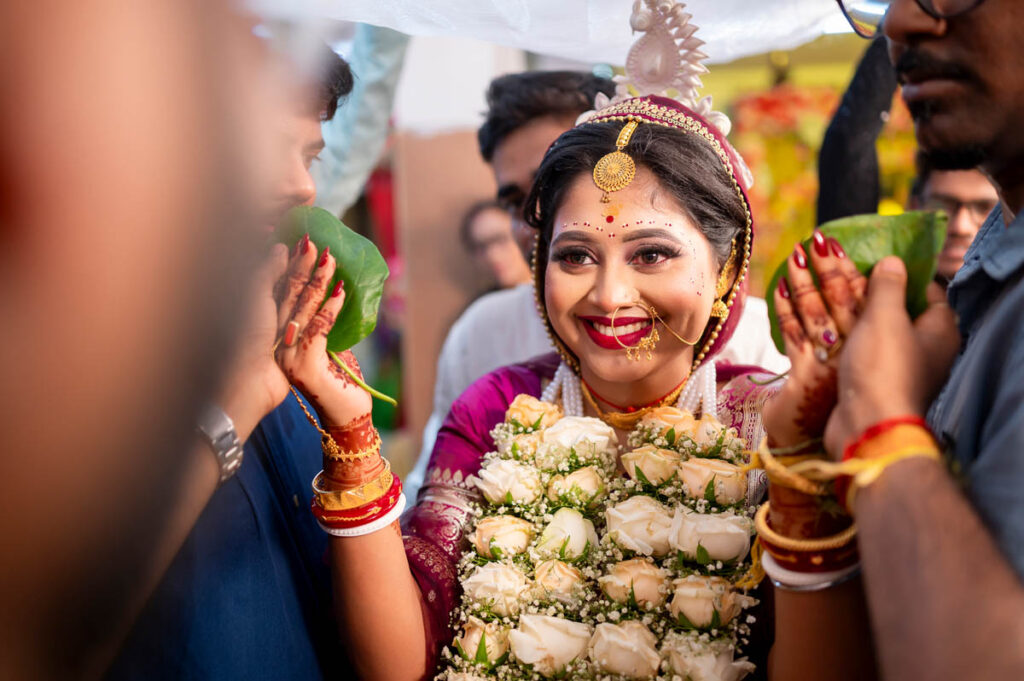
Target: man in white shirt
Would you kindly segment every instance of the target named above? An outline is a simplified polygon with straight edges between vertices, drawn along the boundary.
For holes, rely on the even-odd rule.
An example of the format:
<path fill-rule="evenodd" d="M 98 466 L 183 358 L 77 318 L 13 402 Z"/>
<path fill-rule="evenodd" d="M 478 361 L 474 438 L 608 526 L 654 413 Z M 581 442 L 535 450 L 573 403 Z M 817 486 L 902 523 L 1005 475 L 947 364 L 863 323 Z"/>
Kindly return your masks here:
<path fill-rule="evenodd" d="M 522 206 L 546 151 L 560 134 L 573 126 L 579 115 L 592 108 L 596 94 L 614 95 L 614 82 L 584 72 L 554 71 L 510 74 L 493 80 L 487 93 L 488 111 L 477 136 L 482 157 L 490 164 L 498 187 L 496 200 L 512 214 L 516 238 L 528 259 L 532 253 L 534 233 L 522 220 Z M 449 330 L 438 361 L 433 410 L 424 430 L 422 448 L 415 468 L 404 480 L 405 491 L 412 499 L 421 486 L 436 436 L 454 400 L 474 381 L 495 369 L 555 350 L 537 311 L 532 283 L 513 288 L 485 295 L 470 305 Z M 780 373 L 789 369 L 789 361 L 777 351 L 771 340 L 765 300 L 749 297 L 735 334 L 719 357 L 733 363 L 760 366 Z"/>

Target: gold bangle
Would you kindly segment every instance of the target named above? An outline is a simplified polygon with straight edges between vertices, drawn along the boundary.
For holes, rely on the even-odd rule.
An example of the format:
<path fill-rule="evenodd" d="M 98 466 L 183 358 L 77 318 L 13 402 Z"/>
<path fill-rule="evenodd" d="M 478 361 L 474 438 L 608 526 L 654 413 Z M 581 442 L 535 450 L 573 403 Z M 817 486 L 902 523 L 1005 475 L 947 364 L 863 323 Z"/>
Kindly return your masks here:
<path fill-rule="evenodd" d="M 812 480 L 802 475 L 796 473 L 788 466 L 778 460 L 767 446 L 765 438 L 757 452 L 761 466 L 767 474 L 771 482 L 811 496 L 824 496 L 830 493 L 829 486 L 824 482 Z M 820 460 L 813 455 L 786 456 L 787 460 L 791 459 L 798 463 L 810 460 Z"/>
<path fill-rule="evenodd" d="M 375 501 L 386 494 L 392 485 L 394 477 L 391 471 L 390 464 L 386 459 L 382 459 L 384 466 L 383 471 L 373 479 L 356 487 L 343 490 L 330 490 L 323 488 L 323 472 L 318 473 L 312 483 L 313 492 L 319 506 L 325 510 L 332 511 L 346 510 L 364 505 Z"/>
<path fill-rule="evenodd" d="M 354 461 L 380 454 L 382 443 L 379 432 L 374 429 L 374 440 L 366 449 L 354 451 L 342 450 L 337 443 L 329 433 L 323 433 L 321 439 L 321 445 L 324 456 L 331 460 L 338 461 Z"/>
<path fill-rule="evenodd" d="M 856 536 L 857 530 L 855 522 L 837 534 L 825 537 L 810 539 L 798 539 L 785 536 L 774 531 L 768 524 L 767 519 L 771 503 L 766 501 L 758 510 L 755 515 L 755 527 L 758 534 L 765 541 L 784 550 L 799 552 L 815 552 L 832 550 L 841 548 L 853 541 Z"/>

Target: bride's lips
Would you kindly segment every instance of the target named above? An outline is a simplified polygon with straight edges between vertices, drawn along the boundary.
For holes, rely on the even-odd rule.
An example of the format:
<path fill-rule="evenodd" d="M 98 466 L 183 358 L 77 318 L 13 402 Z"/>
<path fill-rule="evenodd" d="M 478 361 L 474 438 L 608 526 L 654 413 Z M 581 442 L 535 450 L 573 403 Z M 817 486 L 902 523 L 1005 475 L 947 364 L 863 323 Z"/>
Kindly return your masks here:
<path fill-rule="evenodd" d="M 653 322 L 650 317 L 617 317 L 614 321 L 614 330 L 611 318 L 600 316 L 577 316 L 586 332 L 593 342 L 600 347 L 607 349 L 620 349 L 624 346 L 634 346 L 650 333 Z"/>

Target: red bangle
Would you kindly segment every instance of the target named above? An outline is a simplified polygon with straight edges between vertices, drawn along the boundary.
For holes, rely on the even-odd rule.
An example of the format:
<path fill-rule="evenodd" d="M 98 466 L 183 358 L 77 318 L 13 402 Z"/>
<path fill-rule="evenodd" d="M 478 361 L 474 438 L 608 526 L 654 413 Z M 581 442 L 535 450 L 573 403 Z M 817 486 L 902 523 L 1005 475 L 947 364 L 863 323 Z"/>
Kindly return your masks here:
<path fill-rule="evenodd" d="M 311 501 L 311 509 L 316 519 L 325 526 L 337 529 L 353 528 L 369 523 L 387 514 L 397 504 L 402 491 L 402 486 L 399 476 L 394 476 L 392 485 L 382 497 L 361 506 L 344 510 L 325 510 L 317 502 L 315 496 Z"/>
<path fill-rule="evenodd" d="M 906 415 L 886 419 L 875 424 L 867 428 L 860 436 L 844 449 L 841 461 L 847 461 L 856 457 L 856 451 L 866 442 L 900 425 L 914 425 L 919 426 L 930 432 L 929 427 L 925 419 L 916 415 Z"/>

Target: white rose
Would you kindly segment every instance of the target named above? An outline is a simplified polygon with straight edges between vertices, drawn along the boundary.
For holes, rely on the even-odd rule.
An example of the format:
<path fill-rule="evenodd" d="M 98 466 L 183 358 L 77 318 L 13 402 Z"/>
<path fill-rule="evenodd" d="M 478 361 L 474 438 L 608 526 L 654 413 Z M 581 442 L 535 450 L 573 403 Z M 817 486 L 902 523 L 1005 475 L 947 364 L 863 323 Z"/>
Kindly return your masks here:
<path fill-rule="evenodd" d="M 695 499 L 704 499 L 709 483 L 713 483 L 715 502 L 719 504 L 734 504 L 746 499 L 747 475 L 740 467 L 718 459 L 691 458 L 679 464 L 680 476 L 687 489 L 688 496 Z"/>
<path fill-rule="evenodd" d="M 522 602 L 530 589 L 530 581 L 520 570 L 512 566 L 496 563 L 489 563 L 477 568 L 463 583 L 464 592 L 469 599 L 489 606 L 494 613 L 500 616 L 510 616 L 518 613 Z"/>
<path fill-rule="evenodd" d="M 693 438 L 696 443 L 699 447 L 706 448 L 714 447 L 717 443 L 720 436 L 727 429 L 723 424 L 714 417 L 710 415 L 704 415 L 697 424 Z"/>
<path fill-rule="evenodd" d="M 577 658 L 585 655 L 587 646 L 591 636 L 591 628 L 586 624 L 549 616 L 537 615 L 524 615 L 520 617 L 518 628 L 510 631 L 509 638 L 512 653 L 521 663 L 533 665 L 534 670 L 545 676 L 550 676 L 559 672 L 570 662 Z"/>
<path fill-rule="evenodd" d="M 678 619 L 684 617 L 693 627 L 702 628 L 725 626 L 744 608 L 755 604 L 756 600 L 736 592 L 728 581 L 720 577 L 707 577 L 699 575 L 692 575 L 673 581 L 674 596 L 667 609 Z"/>
<path fill-rule="evenodd" d="M 521 394 L 516 396 L 506 412 L 505 422 L 527 429 L 541 429 L 549 427 L 561 418 L 561 411 L 557 405 L 545 402 L 526 394 Z"/>
<path fill-rule="evenodd" d="M 659 557 L 666 555 L 669 549 L 668 534 L 672 519 L 663 505 L 651 497 L 638 495 L 607 509 L 605 513 L 608 533 L 618 546 L 645 555 L 651 555 Z"/>
<path fill-rule="evenodd" d="M 580 570 L 560 560 L 553 559 L 542 562 L 536 566 L 534 581 L 537 587 L 539 597 L 546 599 L 552 599 L 567 603 L 571 602 L 579 591 L 584 580 Z"/>
<path fill-rule="evenodd" d="M 605 480 L 599 469 L 593 465 L 579 469 L 567 475 L 554 475 L 549 482 L 547 493 L 550 500 L 555 501 L 566 499 L 575 505 L 586 508 L 592 505 L 603 497 L 605 489 Z"/>
<path fill-rule="evenodd" d="M 748 517 L 732 512 L 701 514 L 679 505 L 675 511 L 669 535 L 669 541 L 672 548 L 680 551 L 690 559 L 697 559 L 698 547 L 702 547 L 710 560 L 733 561 L 744 558 L 749 551 L 753 524 Z"/>
<path fill-rule="evenodd" d="M 648 444 L 627 453 L 621 457 L 622 464 L 628 476 L 634 480 L 639 480 L 637 468 L 646 480 L 654 485 L 659 485 L 670 479 L 676 473 L 681 458 L 679 453 L 672 450 L 661 449 L 653 445 Z"/>
<path fill-rule="evenodd" d="M 668 583 L 666 571 L 644 558 L 635 558 L 630 560 L 622 561 L 612 566 L 607 574 L 598 579 L 599 584 L 608 597 L 619 603 L 627 603 L 632 595 L 640 607 L 653 608 L 661 606 L 665 600 Z"/>
<path fill-rule="evenodd" d="M 598 460 L 610 460 L 617 453 L 618 441 L 614 430 L 599 419 L 588 417 L 564 417 L 552 426 L 543 431 L 536 456 L 538 464 L 547 469 L 557 468 L 558 464 L 566 460 L 572 452 L 581 463 Z"/>
<path fill-rule="evenodd" d="M 541 436 L 540 431 L 528 433 L 514 433 L 509 430 L 496 429 L 492 432 L 497 450 L 503 458 L 529 462 L 533 462 Z"/>
<path fill-rule="evenodd" d="M 644 416 L 639 425 L 647 430 L 653 430 L 656 435 L 668 439 L 669 431 L 674 431 L 675 437 L 672 444 L 680 436 L 684 435 L 689 437 L 693 435 L 698 423 L 691 412 L 670 406 L 653 409 Z"/>
<path fill-rule="evenodd" d="M 518 554 L 525 550 L 532 540 L 534 531 L 533 525 L 529 522 L 513 516 L 501 515 L 481 519 L 477 524 L 472 540 L 479 555 L 488 558 L 498 558 L 502 556 Z"/>
<path fill-rule="evenodd" d="M 665 639 L 661 651 L 673 673 L 691 681 L 739 681 L 755 669 L 755 665 L 744 658 L 734 661 L 734 647 L 727 641 L 721 639 L 704 642 L 695 637 L 671 632 Z"/>
<path fill-rule="evenodd" d="M 456 648 L 463 658 L 489 668 L 499 663 L 506 654 L 509 648 L 508 639 L 508 629 L 495 622 L 486 623 L 475 617 L 470 617 L 464 626 L 462 634 L 454 640 Z"/>
<path fill-rule="evenodd" d="M 534 468 L 508 460 L 495 460 L 481 470 L 477 476 L 470 476 L 469 481 L 476 485 L 490 504 L 502 504 L 510 501 L 522 504 L 532 503 L 540 494 L 542 487 L 538 472 Z"/>
<path fill-rule="evenodd" d="M 655 647 L 656 637 L 645 625 L 638 621 L 632 620 L 617 625 L 608 623 L 598 624 L 594 635 L 589 644 L 589 656 L 600 670 L 633 678 L 651 678 L 657 673 L 660 659 Z"/>
<path fill-rule="evenodd" d="M 537 549 L 541 555 L 557 557 L 563 560 L 575 560 L 583 556 L 588 549 L 588 545 L 596 547 L 598 543 L 598 538 L 592 522 L 584 517 L 579 511 L 569 508 L 562 508 L 555 512 L 552 520 L 541 534 Z"/>

